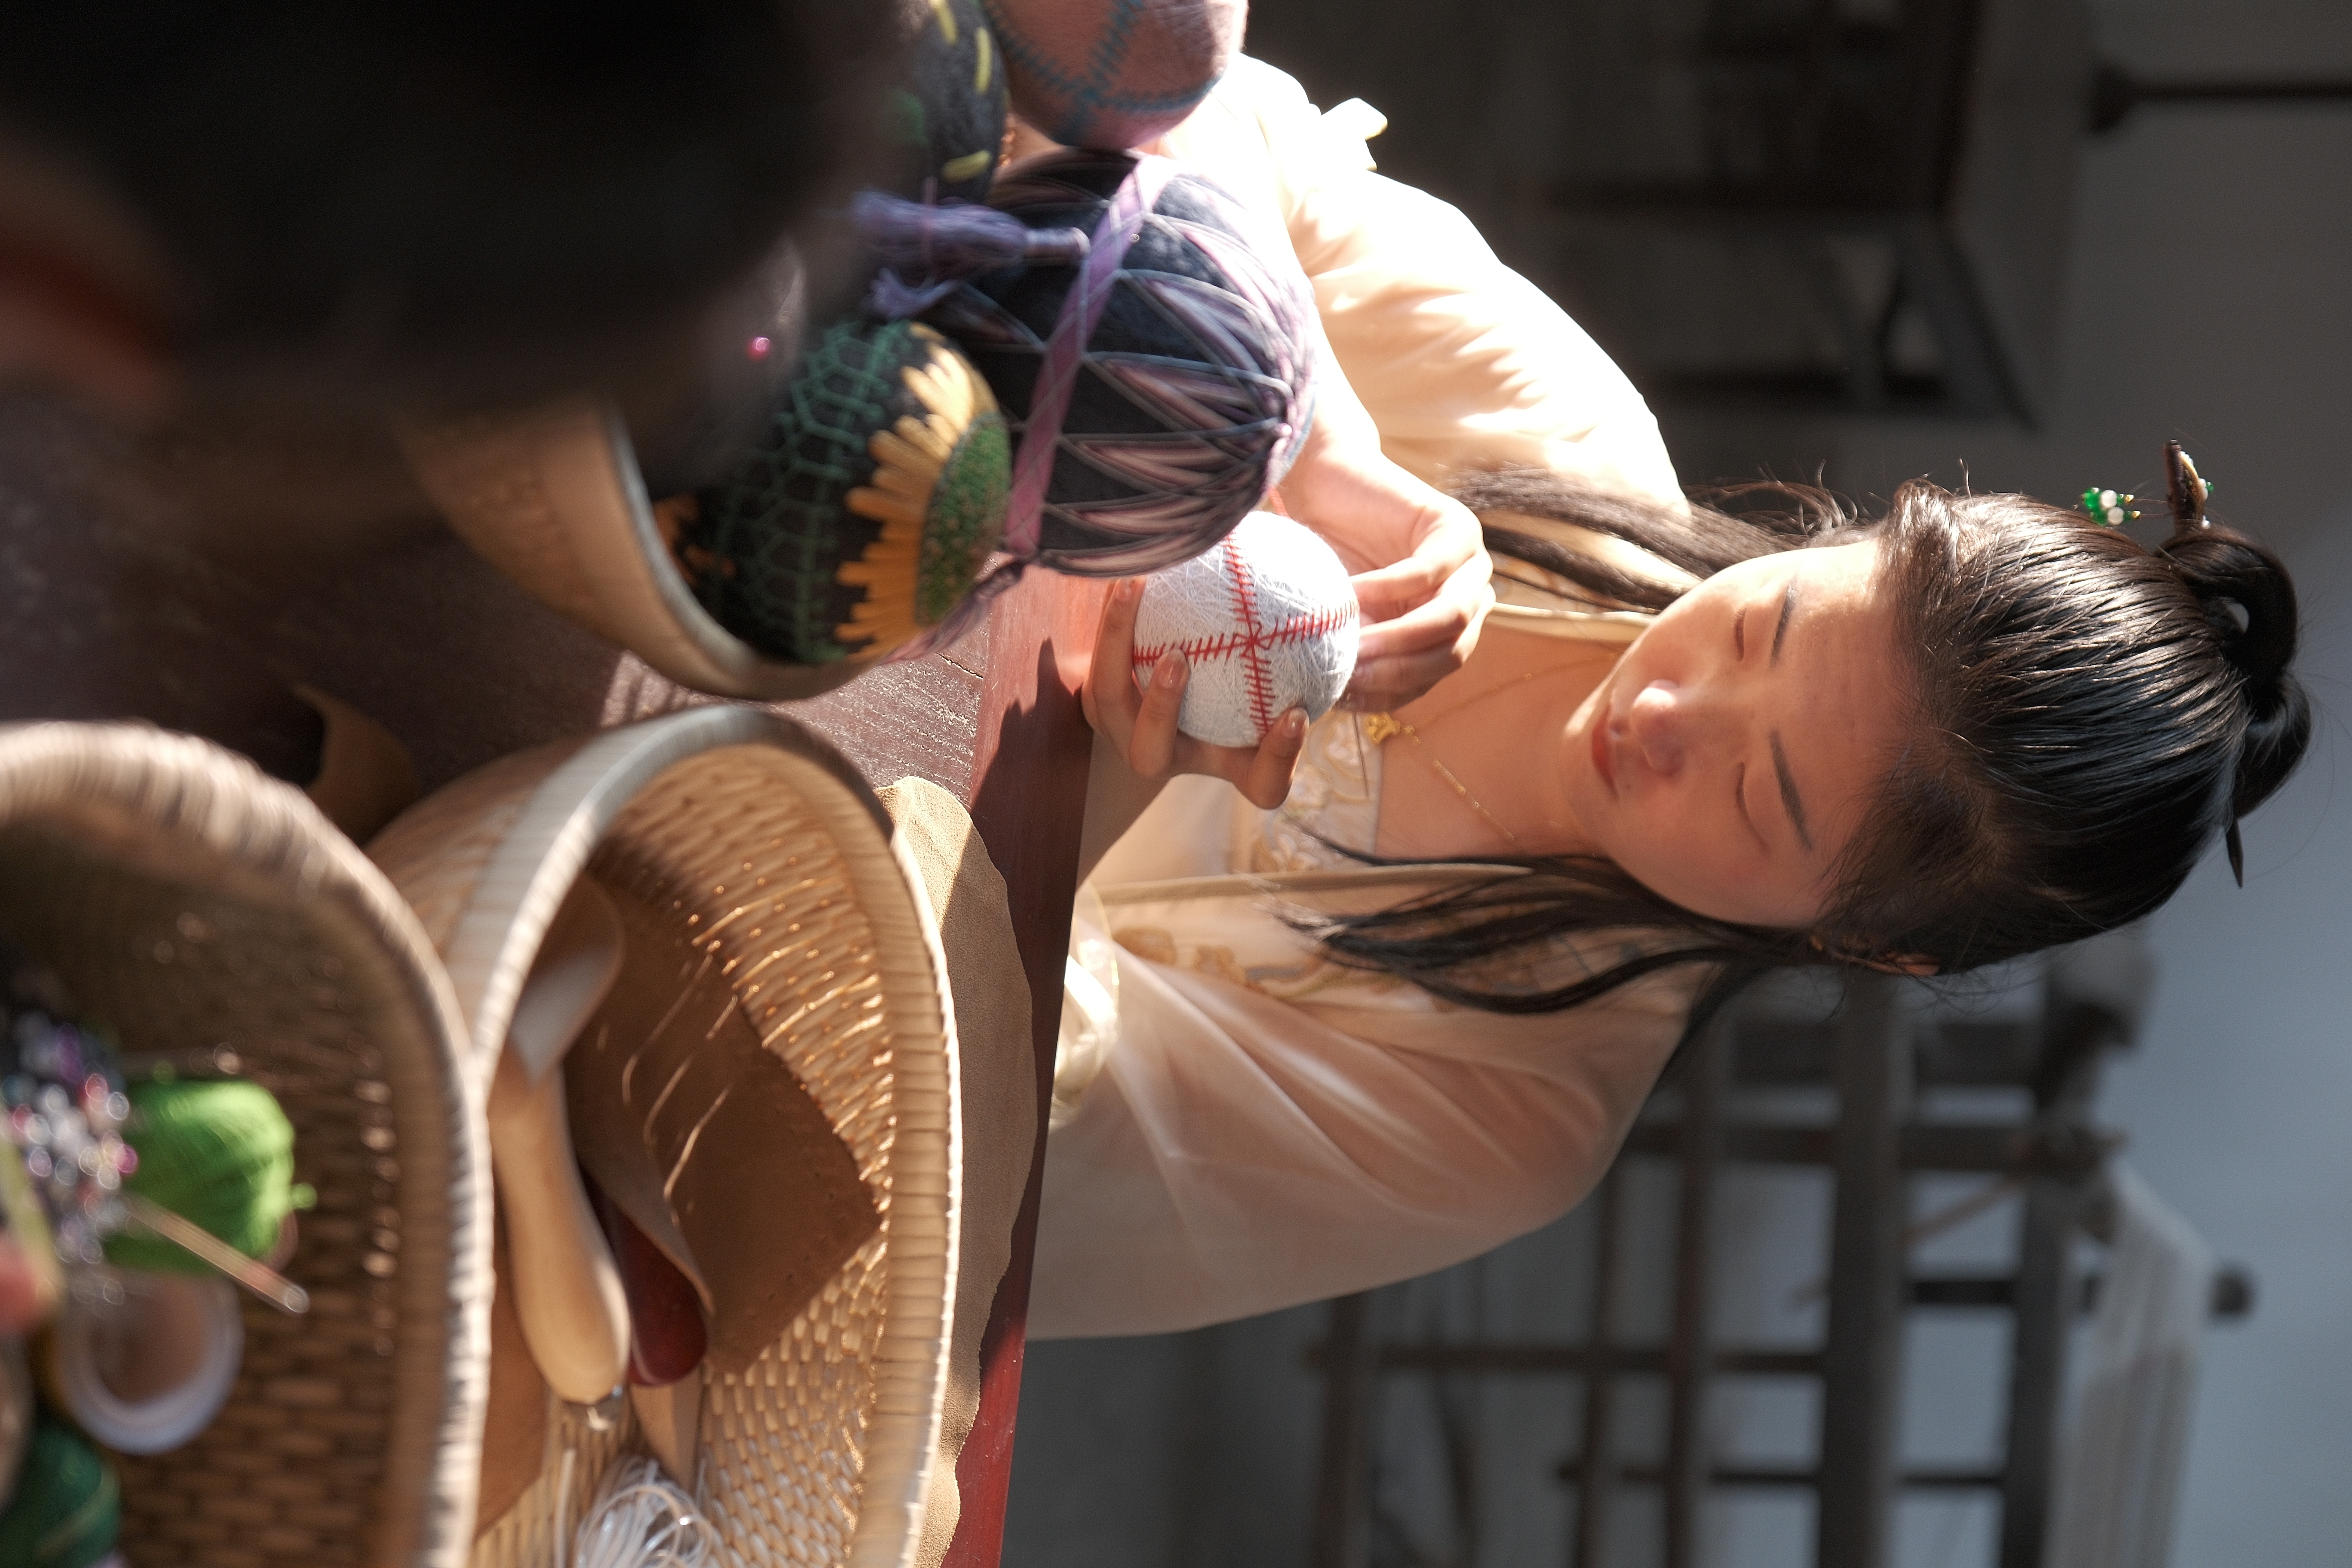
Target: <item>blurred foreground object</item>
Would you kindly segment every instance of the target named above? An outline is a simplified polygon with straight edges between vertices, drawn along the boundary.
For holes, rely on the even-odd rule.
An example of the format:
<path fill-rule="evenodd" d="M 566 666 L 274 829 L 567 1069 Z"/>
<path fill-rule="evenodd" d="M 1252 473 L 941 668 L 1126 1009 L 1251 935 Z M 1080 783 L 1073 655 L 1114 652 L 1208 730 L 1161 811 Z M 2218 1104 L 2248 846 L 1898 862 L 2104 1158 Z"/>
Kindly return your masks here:
<path fill-rule="evenodd" d="M 1066 146 L 1118 151 L 1139 146 L 1181 121 L 1213 86 L 1240 46 L 1248 20 L 1247 0 L 983 0 L 1006 57 L 1014 110 L 1051 140 Z"/>
<path fill-rule="evenodd" d="M 9 243 L 0 284 L 53 319 L 94 320 L 167 361 L 187 403 L 291 409 L 540 395 L 620 363 L 670 363 L 699 348 L 700 323 L 818 203 L 836 198 L 880 149 L 878 100 L 894 49 L 885 8 L 790 0 L 698 0 L 653 15 L 537 5 L 478 6 L 355 4 L 12 8 L 0 25 L 0 97 L 10 111 L 0 146 L 0 233 Z"/>

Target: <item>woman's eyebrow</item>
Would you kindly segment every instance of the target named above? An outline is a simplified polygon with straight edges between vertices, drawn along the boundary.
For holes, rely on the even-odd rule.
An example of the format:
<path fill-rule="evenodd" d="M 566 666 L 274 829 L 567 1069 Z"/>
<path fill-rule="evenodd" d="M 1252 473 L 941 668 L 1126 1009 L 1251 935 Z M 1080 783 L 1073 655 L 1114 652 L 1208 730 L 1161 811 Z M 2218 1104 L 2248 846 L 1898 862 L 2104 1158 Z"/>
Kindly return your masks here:
<path fill-rule="evenodd" d="M 1784 590 L 1770 649 L 1769 663 L 1776 666 L 1781 650 L 1782 643 L 1790 623 L 1796 604 L 1798 583 L 1796 575 L 1792 574 Z"/>
<path fill-rule="evenodd" d="M 1780 734 L 1776 729 L 1769 736 L 1769 744 L 1781 798 L 1801 846 L 1810 853 L 1814 847 L 1808 830 L 1804 807 L 1787 760 Z M 1787 619 L 1784 607 L 1783 625 Z"/>

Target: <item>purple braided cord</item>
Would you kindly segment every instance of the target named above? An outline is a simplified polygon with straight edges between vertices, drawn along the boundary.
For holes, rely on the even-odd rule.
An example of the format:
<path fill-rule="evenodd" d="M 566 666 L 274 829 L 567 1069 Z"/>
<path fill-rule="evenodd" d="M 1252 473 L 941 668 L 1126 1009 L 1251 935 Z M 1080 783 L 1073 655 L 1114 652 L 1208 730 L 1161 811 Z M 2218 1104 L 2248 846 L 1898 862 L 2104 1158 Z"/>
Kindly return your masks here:
<path fill-rule="evenodd" d="M 871 285 L 867 303 L 884 320 L 904 320 L 923 312 L 971 275 L 1024 262 L 1045 259 L 1074 261 L 1087 254 L 1087 236 L 1076 229 L 1032 229 L 1015 216 L 984 205 L 959 202 L 919 203 L 880 192 L 866 191 L 853 198 L 851 215 L 856 229 L 883 267 Z M 904 275 L 910 272 L 921 281 L 910 283 Z"/>
<path fill-rule="evenodd" d="M 1105 310 L 1125 257 L 1179 166 L 1170 159 L 1142 153 L 1114 193 L 1094 232 L 1078 276 L 1064 300 L 1044 354 L 1013 464 L 1007 525 L 1001 548 L 1024 561 L 1035 554 L 1042 536 L 1043 510 L 1064 423 L 1087 345 Z"/>

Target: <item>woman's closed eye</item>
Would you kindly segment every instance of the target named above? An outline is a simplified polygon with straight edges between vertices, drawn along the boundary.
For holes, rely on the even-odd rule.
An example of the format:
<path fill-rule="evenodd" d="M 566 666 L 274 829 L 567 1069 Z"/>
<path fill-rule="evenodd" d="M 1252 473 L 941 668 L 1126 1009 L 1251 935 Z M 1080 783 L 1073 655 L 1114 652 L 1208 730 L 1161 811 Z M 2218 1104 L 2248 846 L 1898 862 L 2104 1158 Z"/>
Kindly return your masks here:
<path fill-rule="evenodd" d="M 1744 606 L 1735 614 L 1732 626 L 1736 660 L 1744 661 L 1745 650 L 1744 625 L 1747 611 Z"/>
<path fill-rule="evenodd" d="M 1769 849 L 1769 844 L 1759 827 L 1749 808 L 1745 792 L 1745 782 L 1748 767 L 1742 762 L 1736 770 L 1735 782 L 1735 802 L 1742 822 L 1759 846 Z"/>

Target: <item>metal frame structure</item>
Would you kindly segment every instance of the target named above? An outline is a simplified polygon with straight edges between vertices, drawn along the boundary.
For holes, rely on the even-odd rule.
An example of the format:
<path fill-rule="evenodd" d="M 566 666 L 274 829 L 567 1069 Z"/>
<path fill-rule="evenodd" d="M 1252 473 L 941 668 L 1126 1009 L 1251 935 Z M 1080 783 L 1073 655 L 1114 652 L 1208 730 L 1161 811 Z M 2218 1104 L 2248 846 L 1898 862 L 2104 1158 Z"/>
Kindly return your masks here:
<path fill-rule="evenodd" d="M 1674 183 L 1577 180 L 1549 192 L 1550 208 L 1563 216 L 1657 234 L 1682 232 L 1772 247 L 1800 258 L 1834 331 L 1842 366 L 1746 367 L 1638 376 L 1651 394 L 1671 402 L 1811 407 L 1824 411 L 2008 417 L 2031 426 L 2046 403 L 2079 143 L 2088 124 L 2094 64 L 2088 16 L 2078 0 L 1902 0 L 1885 19 L 1854 20 L 1833 0 L 1791 6 L 1716 0 L 1704 40 L 1692 59 L 1707 109 L 1706 173 Z M 1840 247 L 1873 247 L 1888 263 L 1885 289 L 1857 289 L 1837 259 Z M 1895 351 L 1902 323 L 1915 315 L 1935 346 L 1934 369 L 1901 365 Z"/>
<path fill-rule="evenodd" d="M 1381 1342 L 1365 1295 L 1334 1302 L 1328 1339 L 1315 1353 L 1328 1375 L 1313 1561 L 1316 1568 L 1368 1568 L 1370 1425 L 1379 1378 L 1411 1373 L 1573 1377 L 1580 1390 L 1582 1442 L 1559 1473 L 1579 1498 L 1569 1568 L 1601 1568 L 1614 1499 L 1629 1488 L 1661 1489 L 1664 1505 L 1664 1568 L 1700 1568 L 1700 1511 L 1711 1490 L 1800 1488 L 1815 1495 L 1817 1568 L 1879 1568 L 1889 1560 L 1892 1504 L 1901 1489 L 1976 1489 L 2000 1499 L 2000 1568 L 2039 1568 L 2049 1521 L 2068 1331 L 2086 1296 L 2074 1247 L 2096 1176 L 2116 1141 L 2088 1121 L 2102 1056 L 2135 1035 L 2148 961 L 2128 937 L 2090 944 L 2050 966 L 2040 1017 L 2009 1025 L 1931 1017 L 1919 984 L 1878 974 L 1856 977 L 1825 1023 L 1791 1025 L 1733 1012 L 1694 1040 L 1630 1136 L 1619 1169 L 1594 1194 L 1595 1258 L 1579 1286 L 1591 1300 L 1591 1333 L 1576 1342 Z M 1719 1174 L 1738 1163 L 1825 1167 L 1834 1184 L 1824 1337 L 1810 1350 L 1746 1348 L 1711 1342 L 1707 1311 L 1715 1285 L 1710 1241 Z M 1906 1318 L 1917 1308 L 1995 1310 L 2014 1315 L 2003 1458 L 1987 1469 L 1897 1471 L 1899 1395 Z M 2015 1267 L 1996 1275 L 1912 1274 L 1908 1177 L 1929 1172 L 2003 1176 L 2021 1193 L 2022 1216 Z M 1742 1375 L 1819 1379 L 1823 1419 L 1814 1462 L 1787 1469 L 1719 1465 L 1707 1449 L 1706 1419 L 1712 1385 Z M 1665 1342 L 1633 1343 L 1615 1319 L 1629 1160 L 1669 1161 L 1677 1173 L 1673 1316 Z M 1668 1388 L 1665 1458 L 1656 1468 L 1622 1465 L 1608 1441 L 1622 1381 L 1663 1377 Z M 1918 1089 L 1994 1085 L 2029 1089 L 2031 1110 L 2021 1121 L 1956 1122 L 1919 1118 Z M 1793 1084 L 1832 1088 L 1839 1110 L 1828 1124 L 1796 1127 L 1742 1116 L 1742 1089 Z"/>

